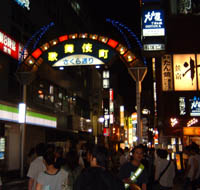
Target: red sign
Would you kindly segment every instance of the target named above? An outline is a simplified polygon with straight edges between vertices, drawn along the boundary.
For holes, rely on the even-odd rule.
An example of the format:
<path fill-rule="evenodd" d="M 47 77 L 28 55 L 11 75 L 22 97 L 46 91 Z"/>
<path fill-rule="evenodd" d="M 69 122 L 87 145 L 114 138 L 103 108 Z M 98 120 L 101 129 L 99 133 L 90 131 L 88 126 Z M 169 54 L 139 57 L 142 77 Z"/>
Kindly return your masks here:
<path fill-rule="evenodd" d="M 23 48 L 23 46 L 18 42 L 11 37 L 5 33 L 1 31 L 0 32 L 0 51 L 2 51 L 7 54 L 14 58 L 15 59 L 19 60 L 20 56 L 20 52 L 22 52 Z"/>
<path fill-rule="evenodd" d="M 110 136 L 110 129 L 108 128 L 104 128 L 103 131 L 104 136 Z"/>

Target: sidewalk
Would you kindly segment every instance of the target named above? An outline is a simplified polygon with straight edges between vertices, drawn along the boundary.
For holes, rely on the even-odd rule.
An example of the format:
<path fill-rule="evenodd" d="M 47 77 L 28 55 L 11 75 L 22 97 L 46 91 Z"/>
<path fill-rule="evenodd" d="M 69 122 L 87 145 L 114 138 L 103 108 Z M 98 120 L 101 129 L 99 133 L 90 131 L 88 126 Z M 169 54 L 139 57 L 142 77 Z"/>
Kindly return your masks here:
<path fill-rule="evenodd" d="M 27 190 L 28 188 L 28 179 L 27 177 L 21 178 L 20 177 L 19 171 L 14 171 L 6 173 L 5 173 L 1 176 L 3 185 L 2 184 L 2 189 L 5 190 Z"/>
<path fill-rule="evenodd" d="M 3 183 L 2 190 L 27 190 L 28 188 L 28 179 L 19 179 L 17 180 L 13 180 L 15 181 L 8 182 L 4 184 Z"/>

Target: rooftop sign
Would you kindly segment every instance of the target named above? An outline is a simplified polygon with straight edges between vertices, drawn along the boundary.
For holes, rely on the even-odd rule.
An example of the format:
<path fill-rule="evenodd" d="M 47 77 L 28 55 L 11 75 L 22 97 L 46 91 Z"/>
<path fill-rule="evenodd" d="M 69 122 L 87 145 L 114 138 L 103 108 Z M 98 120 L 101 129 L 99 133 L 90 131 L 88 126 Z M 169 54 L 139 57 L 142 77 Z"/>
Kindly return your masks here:
<path fill-rule="evenodd" d="M 142 16 L 142 34 L 144 37 L 147 36 L 165 36 L 164 16 L 164 12 L 161 10 L 144 10 Z"/>

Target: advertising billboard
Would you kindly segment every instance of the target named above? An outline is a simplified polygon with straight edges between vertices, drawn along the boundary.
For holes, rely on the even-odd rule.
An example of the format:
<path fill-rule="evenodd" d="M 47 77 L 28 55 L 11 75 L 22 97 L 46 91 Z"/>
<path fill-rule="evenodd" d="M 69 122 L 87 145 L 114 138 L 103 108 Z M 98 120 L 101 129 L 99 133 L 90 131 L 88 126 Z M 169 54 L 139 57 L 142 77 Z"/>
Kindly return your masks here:
<path fill-rule="evenodd" d="M 196 59 L 197 66 L 196 64 L 197 69 L 197 73 L 198 83 L 198 90 L 200 90 L 200 80 L 199 82 L 200 76 L 200 54 L 198 54 L 196 55 L 197 61 Z"/>
<path fill-rule="evenodd" d="M 178 98 L 179 116 L 200 117 L 200 96 L 181 96 Z"/>
<path fill-rule="evenodd" d="M 173 61 L 174 79 L 174 90 L 177 91 L 193 91 L 197 90 L 197 84 L 196 67 L 195 54 L 174 54 L 173 57 Z"/>
<path fill-rule="evenodd" d="M 200 134 L 200 127 L 183 127 L 183 135 L 188 136 L 199 136 Z"/>
<path fill-rule="evenodd" d="M 91 39 L 76 39 L 78 40 L 69 39 L 68 42 L 64 41 L 55 46 L 50 47 L 49 49 L 42 54 L 42 58 L 43 58 L 48 61 L 48 62 L 52 67 L 57 68 L 69 66 L 81 66 L 98 65 L 102 65 L 110 61 L 115 54 L 116 56 L 116 54 L 112 49 L 112 48 L 108 46 L 104 43 L 98 43 L 98 41 L 95 41 Z"/>
<path fill-rule="evenodd" d="M 200 54 L 176 54 L 172 55 L 168 54 L 162 57 L 161 61 L 162 69 L 162 74 L 161 72 L 162 78 L 162 90 L 165 91 L 195 91 L 200 90 Z"/>
<path fill-rule="evenodd" d="M 148 37 L 155 36 L 165 36 L 165 32 L 164 15 L 164 11 L 159 9 L 160 10 L 144 10 L 142 14 L 142 36 L 145 37 L 150 36 Z"/>
<path fill-rule="evenodd" d="M 170 55 L 166 55 L 162 57 L 162 90 L 165 91 L 172 91 L 173 89 L 173 76 L 172 72 L 173 74 L 172 60 L 172 56 Z"/>
<path fill-rule="evenodd" d="M 5 52 L 3 53 L 7 54 L 17 60 L 19 60 L 19 59 L 21 55 L 22 49 L 23 51 L 23 46 L 18 42 L 15 40 L 10 36 L 4 32 L 0 30 L 0 51 Z"/>

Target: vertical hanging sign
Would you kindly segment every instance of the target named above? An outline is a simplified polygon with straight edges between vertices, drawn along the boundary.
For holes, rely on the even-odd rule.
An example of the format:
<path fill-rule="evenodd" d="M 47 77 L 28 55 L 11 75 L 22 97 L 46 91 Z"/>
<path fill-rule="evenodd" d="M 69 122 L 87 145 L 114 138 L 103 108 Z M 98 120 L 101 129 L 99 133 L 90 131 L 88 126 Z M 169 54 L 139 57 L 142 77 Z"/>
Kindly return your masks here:
<path fill-rule="evenodd" d="M 162 58 L 162 90 L 165 91 L 171 91 L 173 90 L 172 75 L 172 60 L 171 55 L 164 55 Z"/>
<path fill-rule="evenodd" d="M 173 61 L 174 79 L 174 87 L 175 91 L 192 91 L 197 90 L 197 84 L 196 69 L 196 65 L 195 54 L 174 54 L 173 57 Z"/>
<path fill-rule="evenodd" d="M 197 67 L 196 65 L 197 69 L 197 73 L 198 85 L 198 90 L 200 90 L 200 54 L 198 54 L 196 55 L 197 59 Z"/>

